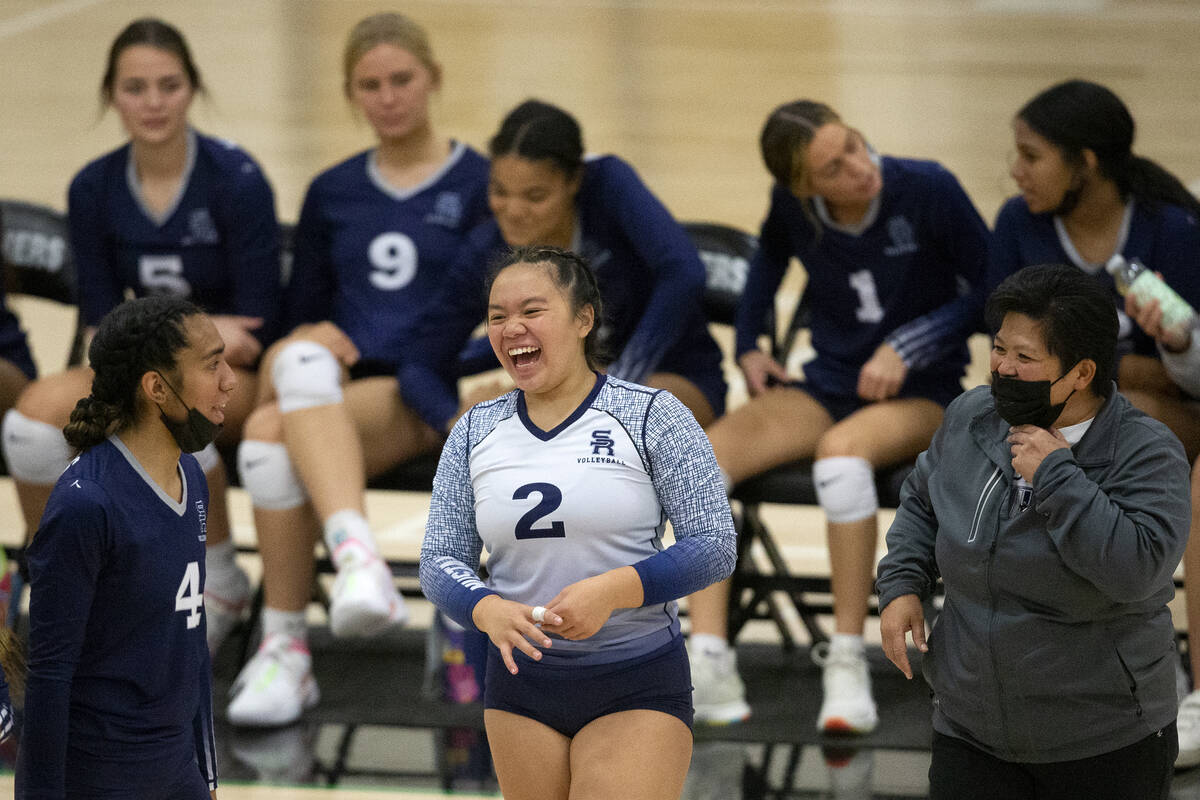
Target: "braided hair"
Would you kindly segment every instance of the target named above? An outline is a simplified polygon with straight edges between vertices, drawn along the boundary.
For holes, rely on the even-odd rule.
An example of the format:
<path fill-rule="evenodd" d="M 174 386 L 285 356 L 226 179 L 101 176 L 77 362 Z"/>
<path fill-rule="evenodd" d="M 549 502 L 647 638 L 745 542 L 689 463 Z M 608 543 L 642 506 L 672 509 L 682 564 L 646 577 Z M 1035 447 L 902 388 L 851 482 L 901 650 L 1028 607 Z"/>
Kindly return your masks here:
<path fill-rule="evenodd" d="M 156 296 L 126 301 L 109 312 L 103 319 L 90 345 L 88 355 L 94 374 L 91 393 L 78 401 L 63 432 L 68 443 L 81 451 L 100 443 L 113 433 L 129 426 L 137 420 L 139 387 L 142 376 L 148 371 L 171 372 L 177 367 L 177 353 L 188 345 L 185 324 L 186 318 L 202 313 L 193 303 L 178 297 Z"/>
<path fill-rule="evenodd" d="M 492 286 L 501 272 L 511 266 L 522 264 L 545 266 L 552 280 L 567 299 L 571 314 L 578 316 L 585 306 L 592 306 L 594 323 L 584 339 L 584 354 L 589 367 L 597 371 L 610 360 L 600 341 L 600 332 L 602 317 L 602 302 L 597 281 L 586 260 L 575 252 L 552 246 L 535 245 L 515 248 L 499 258 L 490 268 L 484 283 L 484 295 L 485 305 L 491 293 Z"/>

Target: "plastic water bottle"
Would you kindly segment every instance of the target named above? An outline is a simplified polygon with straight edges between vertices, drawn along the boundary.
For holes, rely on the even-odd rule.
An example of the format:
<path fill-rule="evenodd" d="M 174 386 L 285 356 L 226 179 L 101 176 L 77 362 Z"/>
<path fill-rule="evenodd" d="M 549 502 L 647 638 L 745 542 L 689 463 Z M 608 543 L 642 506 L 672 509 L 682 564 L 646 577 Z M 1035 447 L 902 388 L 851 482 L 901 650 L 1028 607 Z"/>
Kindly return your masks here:
<path fill-rule="evenodd" d="M 1195 309 L 1168 285 L 1153 271 L 1144 266 L 1138 259 L 1127 261 L 1121 254 L 1115 254 L 1106 264 L 1106 269 L 1113 277 L 1118 291 L 1123 295 L 1132 295 L 1140 306 L 1157 299 L 1162 315 L 1162 324 L 1164 329 L 1184 328 L 1192 325 L 1196 316 Z"/>

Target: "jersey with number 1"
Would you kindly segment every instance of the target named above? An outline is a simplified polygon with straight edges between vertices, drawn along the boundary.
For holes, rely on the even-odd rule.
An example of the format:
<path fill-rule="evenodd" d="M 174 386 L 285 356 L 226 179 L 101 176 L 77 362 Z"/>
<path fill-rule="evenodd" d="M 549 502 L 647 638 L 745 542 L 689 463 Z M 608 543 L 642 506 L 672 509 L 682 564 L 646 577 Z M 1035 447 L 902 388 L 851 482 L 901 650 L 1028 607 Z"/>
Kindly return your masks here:
<path fill-rule="evenodd" d="M 786 187 L 776 185 L 772 191 L 770 211 L 762 226 L 759 250 L 752 262 L 737 319 L 737 355 L 753 348 L 792 256 L 799 259 L 806 271 L 805 301 L 811 310 L 810 333 L 816 357 L 803 366 L 806 380 L 827 393 L 854 398 L 860 369 L 884 341 L 891 345 L 909 368 L 909 378 L 960 378 L 969 359 L 966 338 L 973 331 L 988 257 L 988 228 L 955 177 L 937 162 L 885 157 L 879 159 L 883 185 L 866 217 L 854 228 L 834 223 L 818 197 L 815 205 L 816 226 L 798 198 Z"/>
<path fill-rule="evenodd" d="M 295 233 L 294 260 L 285 303 L 288 329 L 298 324 L 332 320 L 351 338 L 366 361 L 397 365 L 408 328 L 432 298 L 469 230 L 487 216 L 488 161 L 462 143 L 455 143 L 442 167 L 420 185 L 401 191 L 386 182 L 376 166 L 374 149 L 358 154 L 318 175 L 308 189 Z"/>
<path fill-rule="evenodd" d="M 263 325 L 252 332 L 265 346 L 278 334 L 282 299 L 279 235 L 272 190 L 258 165 L 246 152 L 228 142 L 189 131 L 188 158 L 179 193 L 160 216 L 145 203 L 128 144 L 88 164 L 71 182 L 68 200 L 71 249 L 78 271 L 80 302 L 85 324 L 94 326 L 131 291 L 136 297 L 166 294 L 187 298 L 212 314 L 235 314 L 263 318 Z"/>
<path fill-rule="evenodd" d="M 520 390 L 472 408 L 454 427 L 443 450 L 435 481 L 426 535 L 421 552 L 421 584 L 429 599 L 463 626 L 474 627 L 470 612 L 488 592 L 529 605 L 547 605 L 563 587 L 614 568 L 633 565 L 641 579 L 645 599 L 642 607 L 616 610 L 597 634 L 580 641 L 556 640 L 544 658 L 596 663 L 638 657 L 661 647 L 679 632 L 675 600 L 723 578 L 732 571 L 736 548 L 731 514 L 711 445 L 689 410 L 670 394 L 599 374 L 592 391 L 576 411 L 552 430 L 542 430 L 530 419 Z M 487 585 L 474 578 L 482 546 L 488 550 Z M 665 548 L 662 536 L 669 518 L 676 543 Z"/>
<path fill-rule="evenodd" d="M 138 790 L 173 785 L 187 769 L 198 769 L 213 789 L 217 782 L 211 715 L 210 663 L 205 638 L 203 599 L 208 491 L 203 473 L 193 455 L 181 455 L 182 497 L 176 500 L 161 489 L 116 436 L 84 452 L 59 476 L 27 555 L 31 579 L 29 665 L 22 747 L 18 765 L 18 796 L 51 797 L 121 789 L 139 797 Z"/>

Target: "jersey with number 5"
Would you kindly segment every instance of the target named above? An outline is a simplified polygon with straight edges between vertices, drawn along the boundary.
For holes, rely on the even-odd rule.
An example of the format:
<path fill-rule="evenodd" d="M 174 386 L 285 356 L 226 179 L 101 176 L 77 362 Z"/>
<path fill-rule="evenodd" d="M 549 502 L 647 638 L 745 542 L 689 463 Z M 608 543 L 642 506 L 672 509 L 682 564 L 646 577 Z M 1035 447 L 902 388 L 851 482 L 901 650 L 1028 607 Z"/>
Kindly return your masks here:
<path fill-rule="evenodd" d="M 541 430 L 527 415 L 520 391 L 474 407 L 455 427 L 444 449 L 435 484 L 421 562 L 421 583 L 429 598 L 462 624 L 470 625 L 470 610 L 485 590 L 528 605 L 545 605 L 567 585 L 621 566 L 633 565 L 641 577 L 646 601 L 641 608 L 617 610 L 597 634 L 582 641 L 557 641 L 545 657 L 594 661 L 636 657 L 662 646 L 679 631 L 674 600 L 724 577 L 732 568 L 735 548 L 732 519 L 711 446 L 689 411 L 671 394 L 599 375 L 591 395 L 562 423 L 550 431 Z M 482 545 L 488 553 L 486 585 L 473 578 Z M 666 548 L 662 538 L 669 518 L 676 543 Z"/>
<path fill-rule="evenodd" d="M 470 229 L 487 215 L 486 194 L 488 163 L 479 153 L 457 142 L 440 169 L 419 185 L 402 192 L 386 182 L 376 168 L 373 150 L 360 153 L 318 175 L 308 189 L 296 229 L 293 266 L 285 303 L 288 330 L 298 324 L 331 320 L 350 336 L 365 360 L 395 365 L 405 333 L 431 298 Z"/>
<path fill-rule="evenodd" d="M 193 456 L 181 455 L 182 496 L 177 499 L 163 492 L 116 436 L 76 458 L 58 480 L 28 553 L 31 584 L 29 672 L 23 749 L 29 751 L 25 772 L 26 787 L 94 789 L 112 781 L 131 790 L 167 779 L 177 781 L 182 770 L 199 768 L 213 786 L 216 777 L 211 725 L 211 693 L 203 608 L 206 520 L 208 493 L 204 475 Z"/>
<path fill-rule="evenodd" d="M 88 164 L 71 182 L 68 200 L 71 249 L 78 269 L 80 302 L 86 325 L 94 326 L 131 291 L 137 296 L 164 294 L 185 297 L 212 314 L 237 314 L 264 318 L 263 326 L 252 332 L 266 345 L 279 333 L 282 299 L 279 234 L 272 190 L 257 164 L 246 152 L 227 142 L 192 132 L 189 136 L 188 162 L 178 195 L 161 216 L 145 204 L 128 144 Z"/>

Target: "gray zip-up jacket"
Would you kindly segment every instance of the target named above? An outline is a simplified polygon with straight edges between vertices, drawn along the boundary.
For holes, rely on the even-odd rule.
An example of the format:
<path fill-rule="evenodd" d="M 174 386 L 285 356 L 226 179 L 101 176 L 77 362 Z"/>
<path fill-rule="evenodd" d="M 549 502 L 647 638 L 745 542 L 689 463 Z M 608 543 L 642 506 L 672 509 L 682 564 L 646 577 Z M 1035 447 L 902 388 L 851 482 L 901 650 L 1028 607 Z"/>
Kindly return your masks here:
<path fill-rule="evenodd" d="M 1129 745 L 1168 725 L 1176 716 L 1174 631 L 1167 603 L 1174 595 L 1173 576 L 1187 541 L 1190 515 L 1189 466 L 1180 443 L 1164 425 L 1137 410 L 1115 389 L 1075 447 L 1052 451 L 1032 478 L 1032 493 L 1019 491 L 1006 438 L 1009 426 L 996 414 L 988 386 L 966 391 L 948 407 L 943 424 L 902 488 L 901 505 L 887 536 L 888 552 L 877 567 L 880 608 L 906 593 L 928 598 L 939 575 L 945 584 L 945 604 L 932 629 L 921 669 L 933 690 L 934 728 L 1011 762 L 1044 763 L 1091 757 Z"/>

